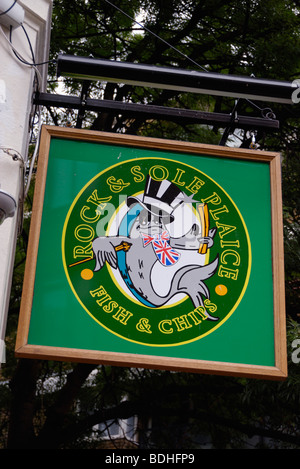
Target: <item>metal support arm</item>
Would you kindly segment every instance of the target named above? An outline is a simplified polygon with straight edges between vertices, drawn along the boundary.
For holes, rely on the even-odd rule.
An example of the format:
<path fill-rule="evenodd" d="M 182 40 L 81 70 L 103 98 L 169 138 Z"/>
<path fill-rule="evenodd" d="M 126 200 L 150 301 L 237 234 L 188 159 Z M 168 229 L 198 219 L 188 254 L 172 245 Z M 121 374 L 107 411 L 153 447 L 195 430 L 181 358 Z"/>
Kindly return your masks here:
<path fill-rule="evenodd" d="M 224 128 L 234 126 L 241 129 L 261 129 L 270 130 L 279 128 L 279 123 L 276 119 L 253 117 L 235 115 L 234 123 L 232 119 L 232 114 L 206 112 L 160 106 L 146 105 L 120 102 L 120 101 L 85 98 L 84 103 L 84 109 L 96 112 L 107 112 L 116 115 L 122 115 L 129 118 L 140 117 L 146 119 L 156 119 L 172 121 L 177 123 L 186 125 L 191 124 L 198 124 L 215 125 Z M 34 97 L 34 103 L 50 107 L 56 107 L 78 109 L 83 110 L 83 106 L 82 98 L 73 96 L 57 95 L 45 93 L 37 93 Z M 80 119 L 83 119 L 81 114 Z"/>

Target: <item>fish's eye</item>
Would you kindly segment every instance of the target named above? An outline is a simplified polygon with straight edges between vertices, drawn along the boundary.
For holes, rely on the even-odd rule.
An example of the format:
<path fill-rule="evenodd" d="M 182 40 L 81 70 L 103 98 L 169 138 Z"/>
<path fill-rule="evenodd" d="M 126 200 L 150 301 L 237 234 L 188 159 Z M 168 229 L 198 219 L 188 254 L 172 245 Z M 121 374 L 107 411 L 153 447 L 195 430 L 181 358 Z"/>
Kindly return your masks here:
<path fill-rule="evenodd" d="M 139 221 L 140 225 L 145 227 L 146 226 L 150 223 L 151 218 L 151 214 L 145 209 L 144 210 L 143 209 L 139 215 Z"/>

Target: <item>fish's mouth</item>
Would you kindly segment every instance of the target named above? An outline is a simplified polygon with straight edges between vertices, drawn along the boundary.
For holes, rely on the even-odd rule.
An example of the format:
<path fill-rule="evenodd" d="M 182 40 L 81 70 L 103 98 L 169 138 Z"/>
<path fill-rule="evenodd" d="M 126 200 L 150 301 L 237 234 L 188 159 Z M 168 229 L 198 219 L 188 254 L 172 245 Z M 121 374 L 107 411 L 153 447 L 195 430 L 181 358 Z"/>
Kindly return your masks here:
<path fill-rule="evenodd" d="M 149 235 L 159 234 L 163 232 L 163 228 L 162 226 L 154 225 L 150 225 L 146 227 L 141 227 L 141 225 L 138 225 L 137 228 L 140 232 L 144 234 Z"/>

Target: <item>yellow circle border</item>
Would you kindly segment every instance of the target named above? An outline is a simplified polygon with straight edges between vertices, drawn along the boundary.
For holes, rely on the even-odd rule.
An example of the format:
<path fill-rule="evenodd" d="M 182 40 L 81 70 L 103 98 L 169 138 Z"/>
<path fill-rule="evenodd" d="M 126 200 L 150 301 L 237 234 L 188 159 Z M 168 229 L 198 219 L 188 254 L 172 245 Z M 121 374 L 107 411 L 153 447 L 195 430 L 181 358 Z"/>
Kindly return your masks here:
<path fill-rule="evenodd" d="M 62 235 L 62 257 L 65 273 L 69 284 L 77 300 L 94 321 L 110 332 L 122 339 L 130 342 L 145 346 L 154 347 L 172 347 L 191 343 L 201 339 L 212 333 L 227 321 L 232 315 L 240 303 L 244 295 L 249 282 L 252 263 L 251 243 L 247 227 L 239 210 L 235 203 L 226 191 L 213 179 L 205 173 L 190 165 L 171 158 L 159 158 L 159 161 L 170 161 L 181 164 L 203 174 L 226 194 L 238 213 L 241 221 L 244 228 L 248 245 L 249 258 L 247 274 L 245 280 L 243 288 L 238 299 L 229 313 L 214 327 L 205 333 L 199 336 L 189 340 L 172 344 L 155 344 L 140 342 L 136 340 L 130 339 L 123 336 L 110 329 L 95 318 L 82 302 L 73 286 L 67 270 L 67 265 L 65 259 L 65 253 L 64 244 L 67 225 L 72 212 L 78 200 L 84 191 L 99 177 L 106 172 L 120 165 L 127 163 L 137 161 L 135 158 L 127 160 L 115 164 L 101 171 L 85 184 L 73 201 L 67 214 L 64 224 Z M 158 158 L 152 157 L 143 157 L 138 160 L 157 160 Z"/>

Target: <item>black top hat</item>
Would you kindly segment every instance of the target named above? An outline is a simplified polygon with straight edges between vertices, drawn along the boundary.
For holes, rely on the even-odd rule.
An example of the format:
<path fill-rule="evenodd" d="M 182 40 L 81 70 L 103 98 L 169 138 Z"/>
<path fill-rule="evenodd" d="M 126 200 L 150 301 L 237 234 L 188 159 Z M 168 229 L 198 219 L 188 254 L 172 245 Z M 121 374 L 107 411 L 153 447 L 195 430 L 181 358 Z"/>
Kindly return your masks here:
<path fill-rule="evenodd" d="M 168 218 L 170 222 L 174 220 L 172 213 L 179 204 L 183 203 L 184 195 L 176 185 L 167 180 L 158 181 L 154 180 L 148 175 L 146 180 L 144 193 L 140 196 L 134 197 L 135 196 L 128 197 L 127 201 L 128 207 L 134 203 L 138 203 L 155 215 L 159 214 L 160 216 Z"/>

